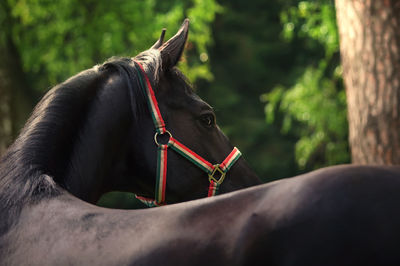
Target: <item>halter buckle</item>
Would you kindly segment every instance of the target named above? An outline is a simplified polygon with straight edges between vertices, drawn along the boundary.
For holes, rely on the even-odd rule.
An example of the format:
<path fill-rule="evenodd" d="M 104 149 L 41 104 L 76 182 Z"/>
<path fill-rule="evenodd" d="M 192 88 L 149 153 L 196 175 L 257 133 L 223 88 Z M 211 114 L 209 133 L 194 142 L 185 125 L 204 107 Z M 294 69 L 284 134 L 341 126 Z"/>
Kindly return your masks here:
<path fill-rule="evenodd" d="M 223 182 L 226 174 L 219 166 L 219 164 L 215 164 L 217 165 L 214 165 L 214 169 L 211 174 L 207 175 L 209 176 L 209 180 L 210 182 L 213 181 L 217 183 L 219 185 Z M 221 175 L 219 177 L 215 177 L 216 173 L 217 174 Z"/>
<path fill-rule="evenodd" d="M 172 137 L 172 134 L 167 130 L 165 130 L 165 132 L 160 134 L 159 132 L 156 132 L 154 136 L 154 140 L 156 145 L 160 147 L 163 145 L 167 145 L 170 146 L 170 141 Z M 164 134 L 168 134 L 169 137 L 167 143 L 165 144 L 159 143 L 157 137 L 159 136 L 163 136 Z"/>

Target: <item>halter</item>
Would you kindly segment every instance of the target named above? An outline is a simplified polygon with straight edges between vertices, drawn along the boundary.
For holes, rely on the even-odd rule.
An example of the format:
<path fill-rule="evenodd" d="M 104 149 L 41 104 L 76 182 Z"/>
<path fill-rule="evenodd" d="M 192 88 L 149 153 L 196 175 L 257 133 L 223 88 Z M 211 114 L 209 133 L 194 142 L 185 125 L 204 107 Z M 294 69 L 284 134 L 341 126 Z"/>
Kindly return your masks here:
<path fill-rule="evenodd" d="M 241 155 L 240 151 L 235 147 L 222 163 L 213 165 L 209 162 L 194 152 L 174 138 L 171 133 L 167 130 L 159 109 L 158 103 L 149 80 L 141 64 L 136 61 L 134 61 L 138 67 L 135 67 L 141 87 L 147 96 L 147 100 L 152 119 L 154 123 L 156 131 L 154 138 L 155 144 L 158 146 L 157 159 L 156 186 L 155 191 L 155 199 L 151 199 L 136 195 L 136 198 L 140 200 L 148 206 L 151 207 L 165 205 L 165 195 L 167 171 L 167 151 L 169 147 L 193 163 L 208 174 L 210 185 L 209 183 L 208 196 L 209 197 L 216 195 L 219 187 L 224 180 L 227 172 L 240 157 Z M 168 142 L 164 144 L 159 143 L 158 137 L 162 135 L 167 135 L 169 138 Z"/>

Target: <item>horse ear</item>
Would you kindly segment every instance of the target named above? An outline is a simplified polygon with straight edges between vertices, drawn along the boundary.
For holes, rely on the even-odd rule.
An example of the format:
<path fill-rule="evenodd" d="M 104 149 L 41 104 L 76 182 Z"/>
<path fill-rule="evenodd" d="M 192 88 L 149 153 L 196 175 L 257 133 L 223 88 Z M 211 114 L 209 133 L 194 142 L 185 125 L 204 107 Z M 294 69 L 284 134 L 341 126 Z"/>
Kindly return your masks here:
<path fill-rule="evenodd" d="M 164 29 L 166 28 L 162 29 L 161 35 L 159 39 L 157 41 L 151 48 L 152 49 L 159 49 L 162 45 L 164 40 L 166 29 Z"/>
<path fill-rule="evenodd" d="M 161 55 L 163 68 L 166 69 L 170 68 L 176 65 L 181 57 L 187 40 L 189 27 L 189 19 L 185 19 L 182 25 L 176 34 L 170 39 L 165 43 L 161 45 L 162 46 L 158 48 Z"/>

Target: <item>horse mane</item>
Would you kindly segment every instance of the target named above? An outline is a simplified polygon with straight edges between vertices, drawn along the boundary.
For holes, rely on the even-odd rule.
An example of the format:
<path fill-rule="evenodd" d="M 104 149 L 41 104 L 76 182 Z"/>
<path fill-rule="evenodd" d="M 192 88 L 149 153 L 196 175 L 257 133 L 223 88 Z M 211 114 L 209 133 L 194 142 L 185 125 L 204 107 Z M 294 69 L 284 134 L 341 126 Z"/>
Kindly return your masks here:
<path fill-rule="evenodd" d="M 113 73 L 119 75 L 129 90 L 134 122 L 146 108 L 145 96 L 139 85 L 133 65 L 133 61 L 129 58 L 112 58 L 101 65 L 97 65 L 90 69 L 83 71 L 51 89 L 36 106 L 27 122 L 18 137 L 0 160 L 0 217 L 0 236 L 6 231 L 10 224 L 11 217 L 18 215 L 25 204 L 35 203 L 42 199 L 56 196 L 61 194 L 64 174 L 69 166 L 69 162 L 73 147 L 79 138 L 79 129 L 89 119 L 88 110 L 95 100 L 96 96 Z M 161 60 L 157 50 L 149 50 L 139 55 L 136 59 L 144 64 L 147 73 L 155 73 L 149 77 L 156 83 L 161 66 Z"/>

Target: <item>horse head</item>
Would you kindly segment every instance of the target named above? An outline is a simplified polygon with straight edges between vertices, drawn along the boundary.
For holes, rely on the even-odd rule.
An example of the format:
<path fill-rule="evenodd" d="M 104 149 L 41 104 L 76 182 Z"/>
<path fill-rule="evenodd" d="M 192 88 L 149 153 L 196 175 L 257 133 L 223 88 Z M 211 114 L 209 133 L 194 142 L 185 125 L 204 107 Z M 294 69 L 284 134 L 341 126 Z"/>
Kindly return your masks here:
<path fill-rule="evenodd" d="M 46 187 L 54 187 L 52 181 L 79 198 L 94 203 L 106 192 L 114 190 L 132 192 L 141 197 L 157 198 L 156 183 L 162 182 L 163 198 L 160 203 L 171 203 L 206 197 L 209 185 L 224 181 L 219 187 L 219 194 L 258 184 L 259 180 L 233 147 L 217 125 L 214 110 L 196 95 L 185 77 L 176 67 L 184 49 L 188 34 L 188 20 L 185 20 L 178 33 L 165 43 L 163 41 L 165 31 L 152 47 L 133 58 L 112 58 L 103 64 L 84 71 L 56 86 L 46 94 L 37 106 L 18 138 L 3 159 L 3 170 L 2 182 L 9 187 L 18 187 L 11 184 L 19 183 L 20 188 L 3 194 L 5 198 L 15 195 L 41 195 L 38 191 L 51 191 Z M 156 102 L 158 114 L 164 125 L 162 129 L 155 127 L 151 104 L 151 97 Z M 194 157 L 203 159 L 210 169 L 202 169 L 192 161 Z M 183 156 L 185 147 L 190 153 L 195 154 L 193 158 Z M 159 171 L 164 173 L 164 180 L 160 181 L 156 177 Z M 166 160 L 156 159 L 162 155 Z M 227 167 L 231 153 L 231 164 Z M 215 165 L 222 162 L 224 167 Z"/>
<path fill-rule="evenodd" d="M 133 66 L 136 70 L 136 77 L 142 75 L 141 82 L 137 82 L 138 87 L 143 86 L 148 82 L 155 95 L 160 114 L 168 134 L 159 134 L 155 136 L 156 128 L 151 118 L 157 111 L 147 107 L 149 103 L 138 103 L 137 99 L 133 99 L 131 105 L 139 109 L 145 107 L 137 117 L 136 124 L 131 127 L 129 142 L 126 146 L 126 152 L 119 162 L 118 172 L 113 175 L 120 185 L 112 189 L 131 191 L 143 197 L 154 198 L 161 188 L 155 190 L 156 182 L 166 182 L 165 187 L 166 202 L 176 202 L 199 198 L 207 196 L 210 181 L 207 173 L 175 149 L 168 149 L 167 158 L 166 180 L 158 180 L 157 173 L 157 164 L 163 164 L 157 158 L 157 144 L 167 144 L 171 138 L 182 143 L 192 152 L 214 165 L 223 161 L 231 152 L 233 147 L 216 123 L 216 118 L 212 107 L 195 94 L 187 79 L 176 67 L 181 57 L 187 40 L 189 23 L 186 19 L 178 32 L 171 39 L 164 43 L 163 41 L 165 30 L 163 30 L 160 39 L 148 50 L 133 58 Z M 223 183 L 219 188 L 219 192 L 223 193 L 254 185 L 259 183 L 258 179 L 247 165 L 244 159 L 240 158 L 236 163 L 227 173 Z M 133 112 L 138 113 L 137 109 Z"/>

